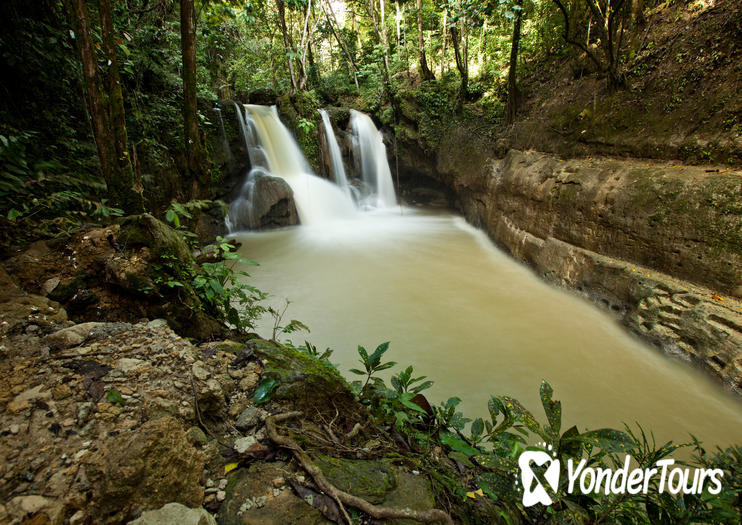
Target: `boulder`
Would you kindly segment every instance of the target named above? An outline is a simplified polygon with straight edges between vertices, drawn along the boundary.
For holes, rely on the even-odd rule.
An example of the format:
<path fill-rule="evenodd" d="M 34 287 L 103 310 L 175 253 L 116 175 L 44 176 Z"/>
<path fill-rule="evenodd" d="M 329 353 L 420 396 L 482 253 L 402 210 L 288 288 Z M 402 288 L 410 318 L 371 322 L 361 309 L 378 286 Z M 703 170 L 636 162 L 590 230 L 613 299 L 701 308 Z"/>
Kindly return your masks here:
<path fill-rule="evenodd" d="M 64 328 L 46 336 L 45 341 L 52 349 L 64 349 L 74 347 L 93 340 L 101 339 L 122 331 L 130 329 L 132 325 L 128 323 L 113 323 L 90 322 L 79 324 Z"/>
<path fill-rule="evenodd" d="M 178 503 L 169 503 L 158 509 L 144 512 L 137 520 L 130 521 L 128 525 L 216 525 L 216 521 L 213 516 L 203 508 L 190 508 Z"/>
<path fill-rule="evenodd" d="M 250 172 L 238 198 L 232 204 L 229 211 L 229 219 L 233 229 L 264 229 L 296 225 L 299 221 L 292 189 L 284 179 L 274 176 L 260 168 L 255 168 Z"/>
<path fill-rule="evenodd" d="M 176 502 L 192 507 L 200 507 L 203 497 L 201 482 L 204 460 L 202 455 L 194 447 L 177 420 L 169 416 L 146 423 L 136 430 L 109 437 L 101 444 L 98 451 L 85 458 L 84 467 L 92 491 L 90 512 L 96 522 L 119 522 L 130 518 L 136 510 L 156 509 L 167 503 Z"/>

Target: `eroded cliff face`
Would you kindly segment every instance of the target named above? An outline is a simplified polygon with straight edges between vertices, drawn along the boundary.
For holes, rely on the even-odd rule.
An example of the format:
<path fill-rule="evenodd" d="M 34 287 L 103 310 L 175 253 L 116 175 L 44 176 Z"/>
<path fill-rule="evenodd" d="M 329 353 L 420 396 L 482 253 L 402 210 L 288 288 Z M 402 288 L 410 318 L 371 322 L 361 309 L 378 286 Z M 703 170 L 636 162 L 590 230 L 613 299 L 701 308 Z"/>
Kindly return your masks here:
<path fill-rule="evenodd" d="M 546 280 L 578 291 L 619 317 L 633 331 L 669 353 L 696 362 L 737 392 L 742 393 L 742 256 L 742 173 L 696 167 L 610 159 L 581 159 L 563 160 L 548 154 L 511 150 L 503 156 L 495 145 L 458 126 L 451 128 L 433 160 L 409 144 L 401 150 L 400 165 L 407 174 L 427 173 L 456 192 L 456 205 L 471 223 L 487 231 L 493 240 L 517 259 L 527 263 Z"/>

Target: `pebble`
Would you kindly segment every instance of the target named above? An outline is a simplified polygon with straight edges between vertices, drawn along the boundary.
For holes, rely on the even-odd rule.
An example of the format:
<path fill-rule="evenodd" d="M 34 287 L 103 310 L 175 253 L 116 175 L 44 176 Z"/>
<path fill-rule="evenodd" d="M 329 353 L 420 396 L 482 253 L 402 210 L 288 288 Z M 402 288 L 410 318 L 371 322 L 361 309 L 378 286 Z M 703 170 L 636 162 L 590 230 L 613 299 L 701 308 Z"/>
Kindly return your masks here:
<path fill-rule="evenodd" d="M 225 477 L 225 479 L 221 479 L 218 486 L 220 490 L 224 490 L 226 487 L 228 483 L 228 481 Z"/>
<path fill-rule="evenodd" d="M 249 448 L 253 445 L 257 443 L 257 439 L 252 436 L 242 437 L 234 441 L 234 447 L 235 451 L 239 454 L 245 454 Z"/>
<path fill-rule="evenodd" d="M 216 497 L 217 501 L 224 501 L 226 498 L 226 492 L 222 490 L 221 490 L 217 492 Z"/>
<path fill-rule="evenodd" d="M 282 477 L 277 477 L 272 480 L 272 483 L 273 487 L 277 489 L 285 485 L 285 479 Z"/>
<path fill-rule="evenodd" d="M 9 428 L 10 432 L 15 435 L 19 433 L 20 431 L 20 425 L 16 424 L 12 424 Z"/>

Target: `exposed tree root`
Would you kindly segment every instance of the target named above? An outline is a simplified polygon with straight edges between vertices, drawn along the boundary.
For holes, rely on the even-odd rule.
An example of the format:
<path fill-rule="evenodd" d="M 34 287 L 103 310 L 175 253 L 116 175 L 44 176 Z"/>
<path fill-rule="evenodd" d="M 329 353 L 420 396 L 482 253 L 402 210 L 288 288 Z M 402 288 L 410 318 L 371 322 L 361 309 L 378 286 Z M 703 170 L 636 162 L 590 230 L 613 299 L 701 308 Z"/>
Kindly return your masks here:
<path fill-rule="evenodd" d="M 343 515 L 350 525 L 351 521 L 344 506 L 347 505 L 358 509 L 376 519 L 410 519 L 425 523 L 432 523 L 441 522 L 449 525 L 453 525 L 453 521 L 447 513 L 441 510 L 433 509 L 422 512 L 409 509 L 398 509 L 374 505 L 361 498 L 338 489 L 327 480 L 322 472 L 312 461 L 299 445 L 289 438 L 278 434 L 276 423 L 289 419 L 301 416 L 302 412 L 295 411 L 269 416 L 265 421 L 265 425 L 268 436 L 276 445 L 289 449 L 305 471 L 309 474 L 320 489 L 334 499 L 338 504 Z"/>

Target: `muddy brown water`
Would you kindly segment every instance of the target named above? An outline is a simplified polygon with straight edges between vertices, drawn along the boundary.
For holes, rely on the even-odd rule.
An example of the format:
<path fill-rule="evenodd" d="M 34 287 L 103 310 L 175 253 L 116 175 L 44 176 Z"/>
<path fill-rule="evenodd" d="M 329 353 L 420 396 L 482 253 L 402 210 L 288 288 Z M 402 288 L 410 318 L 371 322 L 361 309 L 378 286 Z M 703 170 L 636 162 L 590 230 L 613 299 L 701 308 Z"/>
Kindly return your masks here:
<path fill-rule="evenodd" d="M 689 364 L 670 359 L 630 335 L 612 318 L 580 298 L 550 286 L 491 244 L 485 235 L 454 215 L 399 209 L 382 213 L 366 213 L 352 220 L 266 232 L 237 234 L 243 256 L 258 262 L 261 266 L 245 268 L 251 273 L 250 283 L 271 294 L 268 303 L 281 310 L 285 297 L 292 301 L 283 320 L 297 319 L 308 325 L 312 332 L 284 335 L 300 345 L 306 338 L 320 349 L 333 348 L 332 360 L 349 379 L 348 369 L 359 366 L 356 348 L 360 344 L 372 351 L 380 342 L 391 341 L 387 359 L 399 362 L 385 377 L 412 363 L 416 375 L 425 375 L 436 383 L 425 395 L 436 404 L 452 395 L 462 398 L 461 408 L 468 417 L 485 416 L 489 394 L 508 394 L 520 400 L 541 421 L 546 420 L 537 395 L 542 378 L 550 382 L 563 406 L 563 429 L 574 423 L 581 430 L 638 423 L 654 433 L 659 445 L 670 439 L 682 443 L 692 433 L 706 444 L 726 446 L 742 442 L 742 403 Z M 273 319 L 263 318 L 257 332 L 270 338 Z"/>

